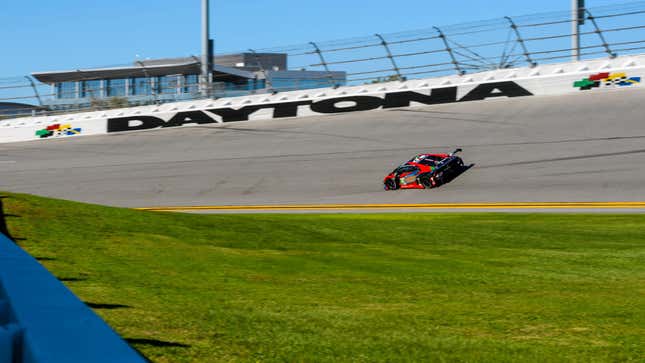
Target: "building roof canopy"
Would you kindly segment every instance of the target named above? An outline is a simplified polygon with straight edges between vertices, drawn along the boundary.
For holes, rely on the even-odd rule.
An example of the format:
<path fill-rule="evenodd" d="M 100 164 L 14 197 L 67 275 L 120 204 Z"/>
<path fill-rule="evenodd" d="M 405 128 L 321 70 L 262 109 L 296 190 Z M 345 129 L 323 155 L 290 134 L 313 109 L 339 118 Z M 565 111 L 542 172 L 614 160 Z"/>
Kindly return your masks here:
<path fill-rule="evenodd" d="M 42 83 L 52 84 L 62 82 L 69 82 L 85 80 L 117 79 L 128 78 L 151 77 L 180 74 L 200 74 L 200 62 L 194 62 L 147 65 L 142 62 L 137 62 L 137 66 L 93 69 L 83 69 L 52 72 L 42 72 L 32 73 L 32 76 Z M 217 65 L 213 65 L 213 72 L 215 77 L 233 76 L 234 77 L 251 79 L 255 78 L 255 73 L 230 67 Z"/>

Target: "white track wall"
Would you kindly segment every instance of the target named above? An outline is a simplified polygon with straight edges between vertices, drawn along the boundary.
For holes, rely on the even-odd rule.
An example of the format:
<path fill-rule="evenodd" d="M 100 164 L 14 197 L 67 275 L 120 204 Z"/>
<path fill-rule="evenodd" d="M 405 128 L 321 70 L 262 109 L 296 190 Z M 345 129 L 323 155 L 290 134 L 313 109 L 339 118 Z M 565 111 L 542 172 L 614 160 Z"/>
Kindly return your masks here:
<path fill-rule="evenodd" d="M 0 121 L 0 143 L 74 137 L 167 127 L 188 126 L 198 124 L 291 117 L 297 117 L 398 107 L 403 107 L 442 103 L 498 99 L 502 97 L 532 96 L 600 92 L 611 89 L 643 87 L 645 72 L 645 55 L 640 55 L 525 68 L 498 70 L 468 75 L 375 84 L 331 89 L 318 89 L 210 100 L 200 100 L 139 107 L 53 116 L 29 117 Z"/>

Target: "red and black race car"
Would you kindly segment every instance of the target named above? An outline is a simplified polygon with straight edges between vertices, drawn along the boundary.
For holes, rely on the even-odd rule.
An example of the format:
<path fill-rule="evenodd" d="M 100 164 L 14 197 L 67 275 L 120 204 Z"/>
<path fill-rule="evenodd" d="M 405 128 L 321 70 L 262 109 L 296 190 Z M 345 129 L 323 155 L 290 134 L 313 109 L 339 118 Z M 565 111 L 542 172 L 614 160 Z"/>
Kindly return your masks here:
<path fill-rule="evenodd" d="M 451 180 L 463 171 L 465 167 L 462 159 L 454 154 L 462 151 L 461 149 L 457 149 L 449 154 L 420 154 L 411 159 L 398 167 L 385 177 L 383 181 L 385 190 L 410 189 L 427 189 L 439 186 Z"/>

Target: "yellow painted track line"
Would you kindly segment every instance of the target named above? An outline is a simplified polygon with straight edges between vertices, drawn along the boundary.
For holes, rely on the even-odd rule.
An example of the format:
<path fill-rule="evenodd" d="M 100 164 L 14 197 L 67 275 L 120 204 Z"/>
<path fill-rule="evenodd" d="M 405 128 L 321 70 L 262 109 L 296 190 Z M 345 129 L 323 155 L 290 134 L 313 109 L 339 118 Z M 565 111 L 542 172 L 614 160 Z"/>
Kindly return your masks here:
<path fill-rule="evenodd" d="M 208 210 L 217 211 L 242 211 L 265 210 L 269 211 L 292 210 L 352 210 L 369 209 L 373 210 L 412 209 L 525 209 L 623 209 L 645 209 L 645 202 L 506 202 L 498 202 L 496 203 L 443 203 L 421 204 L 323 204 L 317 205 L 313 204 L 293 205 L 231 205 L 209 206 L 166 206 L 134 208 L 138 210 L 155 211 L 204 211 Z"/>

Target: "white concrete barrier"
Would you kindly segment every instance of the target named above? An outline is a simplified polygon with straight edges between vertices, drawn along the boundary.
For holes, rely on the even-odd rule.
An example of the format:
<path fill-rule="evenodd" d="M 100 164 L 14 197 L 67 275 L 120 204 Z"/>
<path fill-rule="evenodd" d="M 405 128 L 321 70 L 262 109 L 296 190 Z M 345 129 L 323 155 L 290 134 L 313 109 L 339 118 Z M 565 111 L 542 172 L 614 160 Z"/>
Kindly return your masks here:
<path fill-rule="evenodd" d="M 348 87 L 294 91 L 272 95 L 266 94 L 211 100 L 199 100 L 129 108 L 79 113 L 56 116 L 32 117 L 0 121 L 0 143 L 81 136 L 202 124 L 317 115 L 457 102 L 497 99 L 503 97 L 516 97 L 599 92 L 610 89 L 642 87 L 645 75 L 645 55 L 639 55 L 524 68 L 497 70 L 468 75 L 383 83 Z"/>

